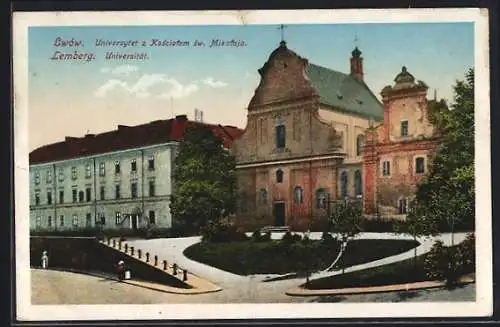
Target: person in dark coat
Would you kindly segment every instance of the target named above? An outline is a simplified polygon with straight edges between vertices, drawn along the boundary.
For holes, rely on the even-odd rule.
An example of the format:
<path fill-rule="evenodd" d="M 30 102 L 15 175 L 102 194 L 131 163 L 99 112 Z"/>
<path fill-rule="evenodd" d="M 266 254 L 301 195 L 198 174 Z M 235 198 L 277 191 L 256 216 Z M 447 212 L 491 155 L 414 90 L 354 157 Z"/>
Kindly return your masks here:
<path fill-rule="evenodd" d="M 123 280 L 125 277 L 125 268 L 124 261 L 120 260 L 117 265 L 117 276 L 119 280 Z"/>

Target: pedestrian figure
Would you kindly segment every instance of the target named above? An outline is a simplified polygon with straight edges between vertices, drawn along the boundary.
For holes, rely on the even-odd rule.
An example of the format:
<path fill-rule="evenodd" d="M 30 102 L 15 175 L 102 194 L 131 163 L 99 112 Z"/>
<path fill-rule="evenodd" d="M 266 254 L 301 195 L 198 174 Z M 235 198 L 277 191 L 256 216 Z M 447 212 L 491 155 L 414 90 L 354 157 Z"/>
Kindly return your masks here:
<path fill-rule="evenodd" d="M 120 260 L 117 265 L 117 276 L 119 280 L 123 280 L 125 277 L 125 268 L 124 261 Z"/>
<path fill-rule="evenodd" d="M 42 268 L 45 269 L 49 268 L 48 267 L 48 258 L 47 251 L 43 251 L 41 259 Z"/>

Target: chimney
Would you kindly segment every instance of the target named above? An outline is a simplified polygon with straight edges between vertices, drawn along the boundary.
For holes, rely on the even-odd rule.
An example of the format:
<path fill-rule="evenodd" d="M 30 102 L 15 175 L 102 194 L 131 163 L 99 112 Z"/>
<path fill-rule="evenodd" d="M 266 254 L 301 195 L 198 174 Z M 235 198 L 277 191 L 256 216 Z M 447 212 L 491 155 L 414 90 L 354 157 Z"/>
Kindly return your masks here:
<path fill-rule="evenodd" d="M 187 115 L 185 114 L 181 115 L 176 115 L 175 118 L 177 120 L 183 121 L 187 120 Z"/>
<path fill-rule="evenodd" d="M 361 51 L 357 48 L 359 47 L 355 47 L 355 48 L 352 52 L 352 56 L 350 59 L 350 75 L 357 79 L 359 81 L 363 81 L 363 74 L 364 76 L 363 67 L 363 59 L 361 56 Z"/>

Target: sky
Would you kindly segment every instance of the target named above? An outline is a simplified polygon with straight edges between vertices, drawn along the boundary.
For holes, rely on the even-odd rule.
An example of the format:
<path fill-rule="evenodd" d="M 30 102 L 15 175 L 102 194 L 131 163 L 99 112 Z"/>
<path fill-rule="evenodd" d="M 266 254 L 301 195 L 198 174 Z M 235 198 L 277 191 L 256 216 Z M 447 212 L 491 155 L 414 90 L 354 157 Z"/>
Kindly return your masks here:
<path fill-rule="evenodd" d="M 28 48 L 29 90 L 29 143 L 30 151 L 40 146 L 64 140 L 65 136 L 80 137 L 87 133 L 98 133 L 116 129 L 117 125 L 137 125 L 160 119 L 168 119 L 179 114 L 186 114 L 193 120 L 195 108 L 203 110 L 205 122 L 238 126 L 243 129 L 246 124 L 246 108 L 260 80 L 258 71 L 281 40 L 279 25 L 228 25 L 222 26 L 122 26 L 30 27 Z M 325 24 L 287 25 L 283 33 L 289 48 L 313 63 L 348 74 L 350 54 L 356 44 L 362 52 L 366 83 L 378 97 L 381 89 L 386 85 L 391 84 L 403 65 L 419 80 L 425 81 L 429 88 L 429 98 L 437 91 L 438 97 L 453 101 L 453 84 L 464 77 L 465 71 L 474 66 L 474 23 L 412 23 L 378 24 Z M 51 59 L 57 51 L 71 54 L 75 52 L 87 54 L 93 60 L 63 60 Z M 143 53 L 148 57 L 140 59 L 106 59 L 106 52 Z M 136 46 L 96 46 L 96 39 L 115 41 L 139 40 Z M 242 41 L 245 45 L 236 47 L 209 47 L 213 39 Z M 178 41 L 189 41 L 189 46 L 163 46 L 151 45 L 151 39 Z M 81 41 L 80 45 L 70 44 L 63 46 L 57 39 Z M 195 40 L 204 42 L 205 46 L 193 46 Z"/>

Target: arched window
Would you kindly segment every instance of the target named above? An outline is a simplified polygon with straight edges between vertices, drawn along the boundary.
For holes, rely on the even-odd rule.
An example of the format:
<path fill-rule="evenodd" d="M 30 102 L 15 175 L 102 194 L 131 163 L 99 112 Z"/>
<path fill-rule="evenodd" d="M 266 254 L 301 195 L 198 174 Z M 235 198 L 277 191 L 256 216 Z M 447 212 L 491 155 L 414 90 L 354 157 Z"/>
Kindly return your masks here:
<path fill-rule="evenodd" d="M 294 199 L 296 204 L 302 204 L 303 202 L 303 190 L 300 186 L 296 186 L 294 190 Z"/>
<path fill-rule="evenodd" d="M 341 186 L 341 197 L 344 198 L 348 196 L 348 175 L 347 171 L 343 171 L 341 174 L 340 180 Z"/>
<path fill-rule="evenodd" d="M 362 195 L 362 175 L 360 170 L 356 170 L 355 173 L 355 193 L 358 197 L 358 195 Z"/>
<path fill-rule="evenodd" d="M 261 205 L 266 205 L 267 203 L 268 197 L 268 193 L 266 189 L 260 189 L 259 196 L 259 200 Z"/>
<path fill-rule="evenodd" d="M 319 209 L 324 209 L 327 207 L 328 195 L 326 191 L 323 189 L 321 188 L 316 191 L 316 208 Z"/>
<path fill-rule="evenodd" d="M 278 149 L 282 149 L 285 148 L 286 142 L 286 131 L 285 127 L 283 123 L 279 123 L 275 128 L 276 134 L 276 146 Z"/>
<path fill-rule="evenodd" d="M 362 135 L 358 135 L 356 141 L 356 155 L 358 156 L 362 155 L 363 148 L 364 144 L 364 136 Z"/>
<path fill-rule="evenodd" d="M 280 169 L 279 168 L 276 172 L 276 182 L 279 183 L 283 183 L 283 171 Z"/>

